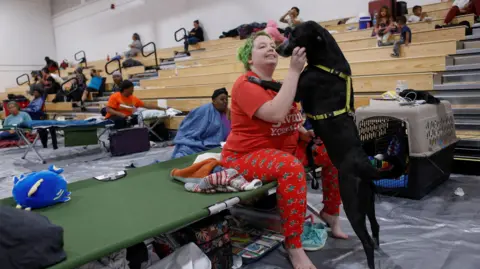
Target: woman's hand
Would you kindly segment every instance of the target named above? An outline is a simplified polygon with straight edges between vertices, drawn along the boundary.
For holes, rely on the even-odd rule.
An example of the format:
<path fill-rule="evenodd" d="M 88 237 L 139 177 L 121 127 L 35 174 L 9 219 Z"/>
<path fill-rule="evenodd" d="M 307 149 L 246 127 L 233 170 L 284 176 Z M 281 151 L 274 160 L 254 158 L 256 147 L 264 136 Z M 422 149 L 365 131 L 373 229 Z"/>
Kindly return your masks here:
<path fill-rule="evenodd" d="M 291 58 L 290 67 L 290 69 L 299 73 L 303 71 L 306 61 L 306 53 L 305 48 L 296 47 L 293 51 Z"/>

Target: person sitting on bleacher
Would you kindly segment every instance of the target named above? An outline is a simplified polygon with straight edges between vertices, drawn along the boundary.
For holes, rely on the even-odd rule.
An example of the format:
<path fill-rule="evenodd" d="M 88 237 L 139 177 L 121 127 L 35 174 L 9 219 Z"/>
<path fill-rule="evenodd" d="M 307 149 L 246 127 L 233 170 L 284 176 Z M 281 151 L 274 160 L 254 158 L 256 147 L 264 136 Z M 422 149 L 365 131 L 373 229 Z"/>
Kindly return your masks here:
<path fill-rule="evenodd" d="M 382 7 L 379 14 L 377 15 L 375 29 L 374 27 L 374 32 L 377 37 L 377 40 L 378 46 L 382 46 L 389 43 L 389 41 L 391 34 L 392 30 L 394 30 L 394 21 L 391 15 L 388 7 L 384 6 L 385 7 Z"/>
<path fill-rule="evenodd" d="M 52 60 L 49 57 L 45 57 L 46 66 L 44 67 L 48 69 L 50 73 L 54 73 L 54 72 L 58 71 L 59 67 L 58 63 L 56 61 Z"/>
<path fill-rule="evenodd" d="M 193 23 L 194 27 L 190 32 L 190 36 L 188 37 L 188 41 L 190 45 L 193 45 L 204 41 L 204 34 L 203 29 L 199 24 L 199 20 L 195 20 Z"/>
<path fill-rule="evenodd" d="M 304 21 L 299 17 L 300 11 L 298 7 L 292 7 L 291 9 L 280 18 L 280 22 L 289 24 L 287 25 L 289 26 L 285 29 L 284 36 L 288 38 L 290 34 L 297 25 L 301 24 Z"/>
<path fill-rule="evenodd" d="M 113 72 L 112 76 L 113 80 L 113 85 L 111 91 L 114 92 L 119 92 L 120 90 L 121 83 L 123 82 L 123 78 L 121 73 L 117 70 L 118 71 Z"/>
<path fill-rule="evenodd" d="M 44 88 L 46 94 L 56 94 L 63 89 L 61 86 L 64 82 L 64 80 L 58 75 L 54 73 L 51 73 L 49 69 L 45 67 L 45 68 L 42 69 L 42 77 L 43 75 L 42 81 Z"/>
<path fill-rule="evenodd" d="M 480 16 L 480 0 L 455 0 L 452 5 L 452 7 L 447 14 L 444 21 L 445 24 L 450 24 L 456 16 L 468 14 L 475 14 L 476 16 Z"/>
<path fill-rule="evenodd" d="M 136 125 L 138 121 L 137 117 L 131 117 L 138 107 L 143 107 L 149 109 L 162 109 L 155 105 L 145 104 L 144 102 L 133 95 L 134 90 L 134 86 L 132 82 L 128 80 L 124 80 L 121 84 L 120 91 L 115 93 L 110 96 L 106 108 L 107 115 L 104 117 L 113 121 L 116 129 L 121 129 Z"/>
<path fill-rule="evenodd" d="M 397 17 L 397 24 L 401 32 L 400 36 L 400 40 L 395 41 L 394 44 L 393 53 L 390 55 L 393 57 L 399 57 L 400 55 L 400 45 L 404 44 L 405 46 L 409 46 L 412 40 L 412 36 L 411 29 L 407 26 L 406 21 L 406 17 L 404 16 L 401 16 Z"/>
<path fill-rule="evenodd" d="M 42 91 L 39 87 L 33 88 L 33 95 L 34 99 L 31 101 L 27 107 L 22 110 L 28 114 L 32 120 L 45 120 L 45 113 L 43 109 L 44 108 L 45 98 Z M 42 144 L 44 148 L 47 148 L 48 142 L 48 133 L 49 131 L 52 139 L 52 143 L 53 149 L 58 149 L 57 143 L 57 139 L 55 127 L 51 127 L 47 129 L 38 129 L 38 133 Z"/>
<path fill-rule="evenodd" d="M 143 46 L 139 35 L 136 33 L 134 33 L 132 37 L 133 42 L 129 45 L 130 49 L 130 50 L 125 53 L 125 57 L 128 58 L 134 57 L 138 55 L 141 51 Z"/>
<path fill-rule="evenodd" d="M 315 268 L 303 249 L 301 237 L 305 220 L 307 189 L 305 168 L 307 145 L 316 136 L 302 126 L 304 120 L 294 100 L 300 75 L 304 68 L 307 56 L 304 48 L 296 47 L 293 51 L 288 72 L 278 93 L 249 81 L 249 76 L 272 82 L 278 59 L 275 43 L 265 32 L 258 32 L 248 39 L 239 50 L 238 56 L 244 65 L 247 72 L 239 77 L 233 85 L 231 93 L 231 110 L 232 130 L 222 150 L 221 163 L 223 167 L 236 169 L 246 180 L 260 179 L 264 182 L 278 181 L 277 204 L 281 216 L 286 248 L 294 268 L 311 269 Z M 348 238 L 341 230 L 339 219 L 341 201 L 338 186 L 338 173 L 329 158 L 324 145 L 315 140 L 315 145 L 311 148 L 316 166 L 322 166 L 322 177 L 328 176 L 323 189 L 324 199 L 324 208 L 319 216 L 331 227 L 334 236 L 340 238 Z M 311 238 L 319 243 L 311 250 L 323 247 L 320 238 Z"/>
<path fill-rule="evenodd" d="M 23 122 L 27 121 L 31 121 L 31 118 L 28 113 L 21 111 L 20 112 L 20 108 L 19 104 L 14 101 L 10 101 L 7 105 L 8 110 L 9 114 L 5 119 L 3 123 L 3 128 L 13 128 Z M 13 130 L 8 130 L 10 131 L 6 131 L 0 132 L 0 139 L 3 140 L 18 140 L 19 138 L 15 131 Z"/>
<path fill-rule="evenodd" d="M 81 99 L 81 109 L 82 111 L 86 111 L 85 102 L 91 92 L 97 92 L 99 97 L 103 96 L 103 92 L 105 91 L 105 78 L 103 78 L 95 69 L 91 69 L 91 78 L 86 88 L 83 92 Z"/>
<path fill-rule="evenodd" d="M 431 21 L 431 18 L 429 18 L 427 13 L 426 12 L 422 12 L 422 6 L 417 6 L 419 5 L 415 6 L 414 6 L 412 10 L 413 14 L 409 16 L 408 21 L 410 23 L 415 23 L 425 21 Z"/>
<path fill-rule="evenodd" d="M 211 149 L 220 146 L 221 142 L 225 141 L 229 134 L 231 129 L 231 124 L 228 115 L 228 93 L 225 87 L 214 91 L 212 97 L 212 103 L 203 105 L 191 111 L 182 122 L 174 139 L 175 148 L 172 154 L 172 159 L 174 159 L 190 155 Z"/>

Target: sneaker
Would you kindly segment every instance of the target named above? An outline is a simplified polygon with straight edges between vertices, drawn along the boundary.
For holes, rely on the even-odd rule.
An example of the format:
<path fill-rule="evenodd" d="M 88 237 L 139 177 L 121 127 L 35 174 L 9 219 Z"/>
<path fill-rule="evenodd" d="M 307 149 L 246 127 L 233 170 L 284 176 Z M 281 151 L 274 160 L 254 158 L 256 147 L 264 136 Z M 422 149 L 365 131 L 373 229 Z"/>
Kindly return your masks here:
<path fill-rule="evenodd" d="M 323 224 L 317 224 L 309 222 L 304 222 L 304 229 L 301 238 L 302 242 L 302 246 L 305 251 L 316 251 L 322 249 L 325 245 L 326 241 L 328 237 L 327 230 Z"/>
<path fill-rule="evenodd" d="M 398 58 L 400 57 L 400 55 L 395 53 L 393 53 L 392 52 L 391 57 Z"/>

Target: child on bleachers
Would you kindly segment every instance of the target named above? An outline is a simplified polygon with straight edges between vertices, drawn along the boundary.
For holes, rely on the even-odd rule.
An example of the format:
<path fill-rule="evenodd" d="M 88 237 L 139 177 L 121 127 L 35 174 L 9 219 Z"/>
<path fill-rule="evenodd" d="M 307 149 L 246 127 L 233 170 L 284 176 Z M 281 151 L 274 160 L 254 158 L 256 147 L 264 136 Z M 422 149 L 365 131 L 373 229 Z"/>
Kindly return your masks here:
<path fill-rule="evenodd" d="M 376 34 L 378 46 L 381 46 L 388 43 L 392 30 L 394 30 L 394 24 L 388 7 L 385 6 L 381 8 L 380 12 L 377 16 L 374 32 Z"/>
<path fill-rule="evenodd" d="M 396 41 L 395 40 L 393 51 L 394 52 L 390 55 L 393 57 L 399 57 L 400 55 L 400 45 L 405 44 L 403 45 L 407 46 L 411 43 L 412 39 L 412 35 L 411 30 L 406 24 L 407 20 L 405 16 L 401 16 L 397 17 L 397 24 L 401 32 L 400 36 L 401 36 L 400 40 Z"/>
<path fill-rule="evenodd" d="M 409 16 L 408 21 L 410 23 L 414 23 L 424 21 L 431 21 L 431 18 L 429 18 L 426 12 L 422 12 L 422 7 L 417 5 L 418 6 L 414 6 L 412 10 L 413 12 L 413 14 Z"/>

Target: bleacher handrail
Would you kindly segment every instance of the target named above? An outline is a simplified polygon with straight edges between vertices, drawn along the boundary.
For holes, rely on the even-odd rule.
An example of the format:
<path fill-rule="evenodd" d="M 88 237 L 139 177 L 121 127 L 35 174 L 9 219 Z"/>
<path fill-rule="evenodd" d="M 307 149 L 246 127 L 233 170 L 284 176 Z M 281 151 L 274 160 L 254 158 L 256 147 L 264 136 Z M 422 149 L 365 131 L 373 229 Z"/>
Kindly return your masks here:
<path fill-rule="evenodd" d="M 88 67 L 87 62 L 86 54 L 85 51 L 81 50 L 82 51 L 77 51 L 79 52 L 75 53 L 74 57 L 76 61 L 81 61 L 83 58 L 85 63 L 85 68 L 87 68 Z M 80 54 L 83 56 L 79 58 L 79 57 L 76 56 L 78 55 Z"/>
<path fill-rule="evenodd" d="M 159 66 L 157 54 L 156 44 L 154 42 L 150 42 L 146 44 L 142 47 L 142 48 L 141 52 L 143 57 L 148 57 L 153 54 L 154 54 L 155 58 L 155 68 L 159 69 Z M 153 45 L 153 51 L 146 55 L 145 52 L 145 48 L 149 46 L 149 45 Z"/>
<path fill-rule="evenodd" d="M 185 39 L 186 39 L 187 35 L 187 31 L 186 29 L 182 27 L 183 28 L 181 28 L 174 33 L 174 37 L 177 42 L 179 42 Z M 181 32 L 182 30 L 183 32 L 182 38 L 178 39 L 177 37 L 177 33 Z"/>
<path fill-rule="evenodd" d="M 25 73 L 21 75 L 16 78 L 16 81 L 18 86 L 22 86 L 23 84 L 28 83 L 28 85 L 31 85 L 30 78 L 29 74 Z M 27 78 L 27 80 L 21 83 L 19 81 L 20 78 L 24 77 L 25 75 Z"/>
<path fill-rule="evenodd" d="M 120 59 L 113 59 L 109 61 L 105 64 L 105 71 L 108 75 L 112 75 L 114 72 L 118 70 L 122 75 L 122 67 Z M 118 64 L 118 68 L 114 70 L 111 72 L 108 71 L 108 66 L 113 62 L 117 62 Z"/>

